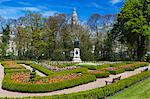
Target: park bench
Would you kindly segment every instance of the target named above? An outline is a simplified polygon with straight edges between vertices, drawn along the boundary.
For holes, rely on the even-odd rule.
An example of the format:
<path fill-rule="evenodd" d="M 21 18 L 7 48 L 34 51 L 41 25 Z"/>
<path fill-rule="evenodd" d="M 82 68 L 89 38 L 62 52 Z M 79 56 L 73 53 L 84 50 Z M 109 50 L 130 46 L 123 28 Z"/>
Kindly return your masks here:
<path fill-rule="evenodd" d="M 109 83 L 113 83 L 120 80 L 121 78 L 121 76 L 120 76 L 116 78 L 112 78 L 114 79 L 111 81 L 105 81 L 107 86 Z"/>
<path fill-rule="evenodd" d="M 146 68 L 141 71 L 142 72 L 148 71 L 148 68 Z"/>

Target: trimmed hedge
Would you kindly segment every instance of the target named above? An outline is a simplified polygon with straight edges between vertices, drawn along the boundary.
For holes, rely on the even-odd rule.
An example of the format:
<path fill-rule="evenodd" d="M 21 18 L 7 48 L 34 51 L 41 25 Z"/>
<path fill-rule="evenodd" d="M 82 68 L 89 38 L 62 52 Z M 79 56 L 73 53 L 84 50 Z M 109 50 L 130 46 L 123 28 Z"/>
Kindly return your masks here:
<path fill-rule="evenodd" d="M 122 73 L 126 70 L 124 69 L 118 68 L 120 69 L 114 70 L 110 70 L 109 73 L 112 74 L 116 75 L 117 74 Z"/>
<path fill-rule="evenodd" d="M 110 67 L 110 64 L 104 64 L 99 66 L 98 65 L 97 70 L 99 70 L 105 68 Z"/>
<path fill-rule="evenodd" d="M 33 63 L 31 63 L 30 66 L 35 69 L 47 75 L 51 75 L 55 73 L 54 72 L 43 67 L 37 64 Z"/>
<path fill-rule="evenodd" d="M 4 69 L 4 73 L 6 74 L 7 73 L 11 73 L 18 72 L 16 73 L 25 72 L 30 72 L 30 70 L 22 69 Z"/>
<path fill-rule="evenodd" d="M 72 87 L 82 84 L 87 83 L 93 81 L 97 80 L 95 79 L 97 78 L 93 75 L 82 75 L 82 77 L 73 79 L 71 80 L 67 80 L 60 82 L 55 83 L 41 84 L 36 84 L 28 83 L 30 84 L 25 83 L 21 83 L 17 82 L 11 80 L 11 74 L 7 73 L 4 78 L 2 84 L 2 88 L 5 89 L 13 91 L 24 92 L 47 92 L 52 91 L 59 90 Z"/>
<path fill-rule="evenodd" d="M 69 70 L 59 71 L 61 72 L 56 72 L 57 75 L 58 73 L 61 74 L 74 73 L 87 73 L 88 69 L 86 68 L 77 68 L 75 69 Z"/>
<path fill-rule="evenodd" d="M 17 64 L 22 64 L 29 65 L 33 62 L 29 61 L 17 61 L 16 60 Z"/>
<path fill-rule="evenodd" d="M 96 65 L 78 65 L 78 66 L 90 69 L 91 70 L 96 70 L 98 66 Z"/>
<path fill-rule="evenodd" d="M 125 69 L 116 67 L 110 67 L 102 69 L 103 71 L 107 71 L 111 74 L 115 74 L 113 75 L 117 74 L 122 73 L 126 70 Z"/>
<path fill-rule="evenodd" d="M 77 65 L 79 66 L 87 68 L 91 70 L 98 70 L 104 68 L 110 67 L 111 64 L 104 64 L 102 65 Z"/>
<path fill-rule="evenodd" d="M 89 71 L 88 73 L 96 76 L 96 78 L 104 78 L 109 77 L 110 73 L 106 71 L 102 71 L 94 70 L 93 71 Z"/>
<path fill-rule="evenodd" d="M 122 68 L 126 70 L 124 71 L 132 71 L 136 69 L 135 67 L 124 67 Z"/>
<path fill-rule="evenodd" d="M 102 87 L 86 91 L 79 92 L 75 93 L 67 94 L 60 95 L 48 96 L 42 96 L 28 97 L 23 98 L 25 99 L 29 99 L 27 98 L 34 99 L 38 99 L 36 98 L 41 99 L 103 99 L 108 96 L 114 95 L 116 93 L 128 87 L 129 87 L 134 84 L 149 77 L 150 77 L 150 71 L 145 71 L 147 72 L 143 72 L 139 74 L 132 76 L 128 78 L 126 78 L 112 84 Z"/>
<path fill-rule="evenodd" d="M 2 66 L 6 69 L 24 69 L 26 68 L 14 62 L 13 63 L 12 65 L 14 66 L 9 66 L 8 62 L 10 61 L 4 61 L 0 63 L 2 64 Z M 10 62 L 12 62 L 11 60 Z"/>
<path fill-rule="evenodd" d="M 126 65 L 126 63 L 117 63 L 113 64 L 110 64 L 110 67 L 118 67 Z"/>

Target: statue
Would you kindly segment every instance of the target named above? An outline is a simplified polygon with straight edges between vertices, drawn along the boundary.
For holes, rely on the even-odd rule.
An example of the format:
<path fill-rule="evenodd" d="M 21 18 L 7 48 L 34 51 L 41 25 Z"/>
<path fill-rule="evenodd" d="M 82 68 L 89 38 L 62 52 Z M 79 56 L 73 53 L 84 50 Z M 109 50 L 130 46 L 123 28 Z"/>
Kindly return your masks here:
<path fill-rule="evenodd" d="M 73 61 L 76 62 L 81 62 L 80 55 L 80 44 L 79 40 L 75 40 L 74 45 L 74 50 Z"/>

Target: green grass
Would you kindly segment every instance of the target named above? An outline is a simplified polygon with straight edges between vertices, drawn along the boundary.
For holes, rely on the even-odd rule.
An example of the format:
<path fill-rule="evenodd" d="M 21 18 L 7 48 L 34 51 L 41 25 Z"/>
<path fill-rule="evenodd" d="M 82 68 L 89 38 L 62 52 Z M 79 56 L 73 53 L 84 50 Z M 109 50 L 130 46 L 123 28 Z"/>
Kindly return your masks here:
<path fill-rule="evenodd" d="M 127 88 L 124 90 L 109 98 L 110 99 L 150 99 L 150 78 L 147 79 L 132 86 L 128 88 Z"/>

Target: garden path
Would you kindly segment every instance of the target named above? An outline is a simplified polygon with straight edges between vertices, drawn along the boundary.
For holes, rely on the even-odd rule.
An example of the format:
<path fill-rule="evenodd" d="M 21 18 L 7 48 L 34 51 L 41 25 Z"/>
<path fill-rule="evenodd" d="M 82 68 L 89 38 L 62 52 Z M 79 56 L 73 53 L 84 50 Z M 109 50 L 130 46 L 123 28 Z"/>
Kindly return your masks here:
<path fill-rule="evenodd" d="M 150 70 L 150 65 L 146 67 L 141 67 L 133 71 L 127 71 L 123 73 L 115 75 L 111 75 L 107 78 L 100 78 L 93 82 L 91 82 L 87 84 L 80 85 L 75 87 L 70 88 L 56 91 L 44 93 L 27 93 L 13 92 L 5 90 L 4 90 L 1 88 L 2 84 L 2 80 L 4 76 L 4 70 L 3 66 L 0 65 L 0 96 L 3 97 L 18 97 L 33 96 L 47 96 L 51 95 L 66 94 L 76 92 L 88 90 L 100 87 L 105 86 L 105 82 L 106 80 L 110 80 L 111 82 L 112 78 L 116 77 L 121 76 L 121 79 L 123 79 L 139 73 L 142 71 L 140 70 L 144 70 L 143 69 L 148 67 Z"/>
<path fill-rule="evenodd" d="M 43 77 L 47 76 L 41 72 L 37 70 L 35 71 L 39 76 Z M 33 68 L 24 64 L 20 64 L 23 66 L 27 69 L 31 71 L 33 70 Z"/>

